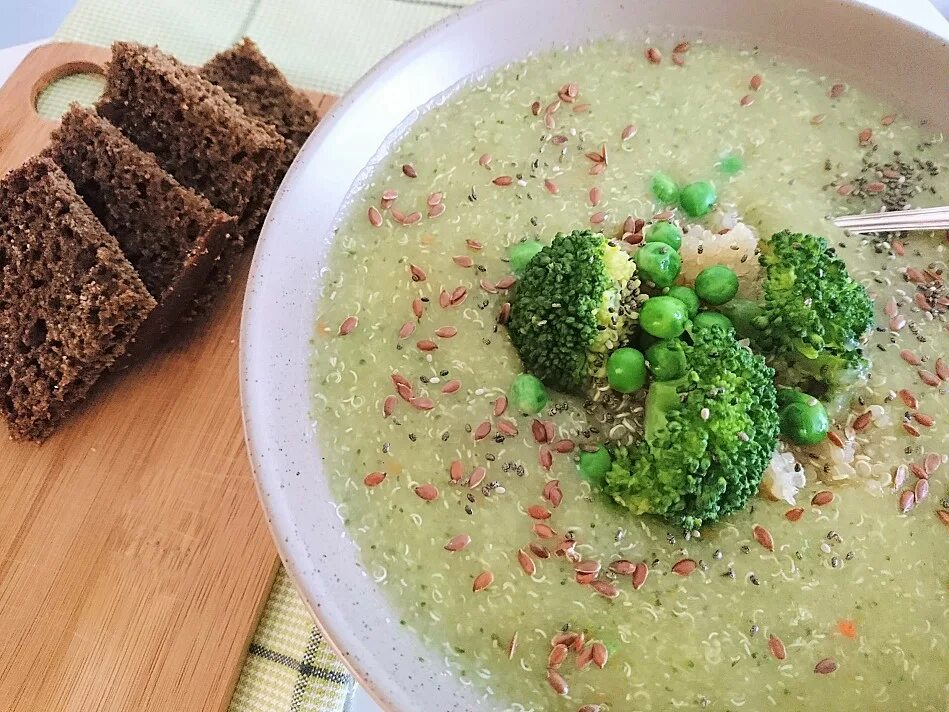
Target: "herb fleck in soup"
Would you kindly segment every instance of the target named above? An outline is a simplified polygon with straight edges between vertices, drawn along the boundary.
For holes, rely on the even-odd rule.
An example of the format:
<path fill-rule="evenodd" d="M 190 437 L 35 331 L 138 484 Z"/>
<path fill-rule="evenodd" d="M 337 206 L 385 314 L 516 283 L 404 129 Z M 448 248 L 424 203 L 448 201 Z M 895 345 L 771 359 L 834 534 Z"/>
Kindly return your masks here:
<path fill-rule="evenodd" d="M 314 335 L 314 415 L 332 489 L 370 577 L 387 592 L 405 625 L 427 640 L 433 658 L 484 695 L 484 709 L 607 712 L 642 710 L 945 710 L 949 701 L 949 494 L 946 458 L 947 329 L 946 238 L 941 234 L 850 236 L 833 227 L 829 215 L 946 203 L 946 145 L 928 127 L 852 87 L 757 52 L 695 44 L 649 52 L 611 41 L 530 58 L 469 85 L 422 116 L 362 185 L 336 235 Z M 539 392 L 510 387 L 524 369 L 506 328 L 519 270 L 559 233 L 599 231 L 623 254 L 636 254 L 658 220 L 683 227 L 680 279 L 692 284 L 705 266 L 727 264 L 739 278 L 738 297 L 760 298 L 760 247 L 780 230 L 824 236 L 874 301 L 875 319 L 863 350 L 870 363 L 869 377 L 826 398 L 831 433 L 816 445 L 788 446 L 770 464 L 762 489 L 740 509 L 691 532 L 674 520 L 632 513 L 599 491 L 592 451 L 606 441 L 636 443 L 649 414 L 642 389 L 617 394 L 601 372 L 592 391 L 579 396 L 553 391 L 538 414 L 524 416 L 516 406 Z M 698 218 L 656 198 L 652 183 L 661 172 L 679 186 L 705 180 L 715 190 L 713 210 Z M 632 293 L 629 316 L 643 304 Z"/>

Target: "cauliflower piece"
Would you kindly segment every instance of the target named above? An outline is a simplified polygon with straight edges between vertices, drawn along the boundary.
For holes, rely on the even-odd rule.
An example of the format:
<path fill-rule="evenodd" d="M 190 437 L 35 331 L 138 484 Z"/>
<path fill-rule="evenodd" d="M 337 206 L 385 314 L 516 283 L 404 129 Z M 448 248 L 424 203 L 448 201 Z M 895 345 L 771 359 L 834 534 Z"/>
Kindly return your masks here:
<path fill-rule="evenodd" d="M 786 449 L 780 441 L 763 476 L 761 484 L 761 492 L 765 497 L 774 501 L 782 500 L 791 505 L 795 504 L 795 498 L 800 489 L 804 487 L 806 480 L 804 469 L 790 450 Z"/>
<path fill-rule="evenodd" d="M 739 222 L 722 234 L 716 234 L 697 224 L 689 225 L 684 232 L 682 244 L 679 251 L 682 263 L 680 280 L 689 286 L 693 285 L 696 277 L 705 268 L 714 265 L 724 265 L 732 268 L 738 276 L 741 287 L 739 293 L 749 298 L 754 297 L 763 272 L 758 260 L 758 238 L 752 229 L 744 223 Z"/>

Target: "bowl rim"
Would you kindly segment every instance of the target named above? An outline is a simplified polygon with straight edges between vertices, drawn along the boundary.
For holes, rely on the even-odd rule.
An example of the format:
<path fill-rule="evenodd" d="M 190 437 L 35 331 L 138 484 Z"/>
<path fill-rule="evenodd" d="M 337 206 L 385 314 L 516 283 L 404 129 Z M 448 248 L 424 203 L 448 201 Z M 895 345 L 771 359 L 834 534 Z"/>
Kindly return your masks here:
<path fill-rule="evenodd" d="M 272 394 L 263 384 L 260 374 L 270 360 L 280 357 L 253 336 L 266 319 L 267 303 L 260 287 L 269 261 L 268 249 L 277 244 L 281 211 L 305 163 L 310 162 L 331 133 L 345 120 L 350 109 L 363 97 L 376 90 L 380 80 L 409 54 L 426 51 L 426 44 L 452 28 L 471 21 L 481 13 L 499 13 L 511 0 L 482 0 L 457 11 L 421 31 L 389 53 L 339 98 L 301 149 L 278 191 L 262 231 L 249 272 L 241 317 L 239 359 L 240 397 L 246 444 L 256 489 L 272 536 L 281 559 L 297 590 L 328 643 L 357 680 L 380 707 L 391 712 L 412 709 L 393 702 L 400 682 L 387 674 L 371 675 L 347 649 L 359 634 L 341 618 L 327 613 L 303 565 L 307 553 L 301 551 L 290 522 L 281 519 L 279 496 L 266 488 L 265 479 L 277 479 L 268 457 L 268 450 L 275 444 L 266 420 L 257 416 L 267 414 Z M 945 49 L 949 44 L 949 28 L 944 35 L 924 28 L 886 10 L 858 0 L 805 0 L 808 4 L 819 7 L 844 6 L 853 12 L 861 12 L 911 35 L 931 41 Z M 474 67 L 468 76 L 482 71 L 485 67 Z M 303 321 L 312 326 L 312 313 Z M 544 0 L 522 0 L 540 5 Z M 338 212 L 345 209 L 345 204 L 337 207 Z M 300 433 L 305 441 L 308 434 Z"/>

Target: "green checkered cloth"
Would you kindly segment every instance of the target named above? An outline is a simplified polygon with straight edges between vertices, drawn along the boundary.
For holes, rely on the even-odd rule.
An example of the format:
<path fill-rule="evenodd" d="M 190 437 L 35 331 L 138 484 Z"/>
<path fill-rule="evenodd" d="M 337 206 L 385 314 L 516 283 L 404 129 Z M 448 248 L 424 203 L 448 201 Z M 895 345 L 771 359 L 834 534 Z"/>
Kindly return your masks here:
<path fill-rule="evenodd" d="M 152 0 L 130 4 L 124 0 L 80 0 L 57 33 L 56 39 L 107 45 L 116 40 L 131 40 L 157 45 L 188 63 L 198 64 L 247 35 L 254 39 L 265 53 L 298 87 L 339 94 L 345 91 L 378 60 L 417 32 L 474 0 Z M 230 712 L 341 712 L 352 695 L 353 680 L 330 649 L 281 566 L 255 634 L 230 705 Z M 39 111 L 48 116 L 59 116 L 71 100 L 91 103 L 101 90 L 101 78 L 75 77 L 57 82 L 40 96 Z"/>

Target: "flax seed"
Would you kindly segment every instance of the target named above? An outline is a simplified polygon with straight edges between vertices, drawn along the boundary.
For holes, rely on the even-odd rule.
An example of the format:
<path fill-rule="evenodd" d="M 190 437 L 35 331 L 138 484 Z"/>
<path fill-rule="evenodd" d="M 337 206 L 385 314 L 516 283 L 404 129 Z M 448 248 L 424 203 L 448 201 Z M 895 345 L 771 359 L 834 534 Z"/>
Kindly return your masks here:
<path fill-rule="evenodd" d="M 632 576 L 632 586 L 634 590 L 639 590 L 644 584 L 648 576 L 649 570 L 648 565 L 644 562 L 640 562 L 636 566 Z"/>
<path fill-rule="evenodd" d="M 560 667 L 566 659 L 569 651 L 567 646 L 561 643 L 552 648 L 548 657 L 547 666 L 550 669 L 555 669 Z"/>
<path fill-rule="evenodd" d="M 906 389 L 900 389 L 898 392 L 898 396 L 906 407 L 914 409 L 918 407 L 918 399 L 912 392 Z"/>
<path fill-rule="evenodd" d="M 592 662 L 600 669 L 604 669 L 608 661 L 608 651 L 605 645 L 598 641 L 592 644 L 591 655 Z"/>
<path fill-rule="evenodd" d="M 484 590 L 490 586 L 494 580 L 494 575 L 488 570 L 480 572 L 473 581 L 472 590 L 476 593 Z"/>
<path fill-rule="evenodd" d="M 541 559 L 548 559 L 550 555 L 549 550 L 544 546 L 536 542 L 532 542 L 529 546 L 530 551 L 537 557 Z"/>
<path fill-rule="evenodd" d="M 690 575 L 698 567 L 695 561 L 691 559 L 681 559 L 672 566 L 672 572 L 684 577 Z"/>
<path fill-rule="evenodd" d="M 936 472 L 941 464 L 942 460 L 941 456 L 935 453 L 928 453 L 924 459 L 924 469 L 926 473 L 930 475 Z"/>
<path fill-rule="evenodd" d="M 386 479 L 386 472 L 376 471 L 370 473 L 365 476 L 364 481 L 365 486 L 372 488 L 381 484 Z"/>
<path fill-rule="evenodd" d="M 804 508 L 794 508 L 787 511 L 784 516 L 788 521 L 795 522 L 800 520 L 804 513 Z"/>
<path fill-rule="evenodd" d="M 869 426 L 873 418 L 873 414 L 869 409 L 856 418 L 853 422 L 852 426 L 855 432 L 861 432 Z"/>
<path fill-rule="evenodd" d="M 545 470 L 549 470 L 553 464 L 553 460 L 551 452 L 546 446 L 541 446 L 538 455 L 538 462 Z"/>
<path fill-rule="evenodd" d="M 348 335 L 354 331 L 358 324 L 358 318 L 354 316 L 348 316 L 341 324 L 337 333 L 341 336 L 345 336 Z"/>
<path fill-rule="evenodd" d="M 416 495 L 420 498 L 426 501 L 433 501 L 438 498 L 438 490 L 436 486 L 430 483 L 417 486 L 414 490 Z"/>
<path fill-rule="evenodd" d="M 451 538 L 444 547 L 447 551 L 454 552 L 461 551 L 469 545 L 471 541 L 471 537 L 466 534 L 460 534 Z"/>
<path fill-rule="evenodd" d="M 556 532 L 548 525 L 541 522 L 536 522 L 532 528 L 534 533 L 542 539 L 551 539 L 556 537 Z"/>
<path fill-rule="evenodd" d="M 774 544 L 772 536 L 768 530 L 759 525 L 755 525 L 753 529 L 753 534 L 756 541 L 769 552 L 774 552 Z"/>
<path fill-rule="evenodd" d="M 559 673 L 554 670 L 547 670 L 547 680 L 549 685 L 557 695 L 564 696 L 568 694 L 569 689 L 565 679 Z"/>
<path fill-rule="evenodd" d="M 949 381 L 949 367 L 946 363 L 942 358 L 938 358 L 935 364 L 935 368 L 936 374 L 938 378 L 944 381 Z"/>
<path fill-rule="evenodd" d="M 904 490 L 899 497 L 899 511 L 904 514 L 910 511 L 915 505 L 915 494 L 914 490 Z"/>
<path fill-rule="evenodd" d="M 531 505 L 526 509 L 527 513 L 532 519 L 539 520 L 548 520 L 551 516 L 551 512 L 541 505 L 534 504 L 536 505 Z"/>
<path fill-rule="evenodd" d="M 595 591 L 602 596 L 609 599 L 615 599 L 619 594 L 618 589 L 612 584 L 606 581 L 600 580 L 595 580 L 590 584 L 594 591 Z"/>

